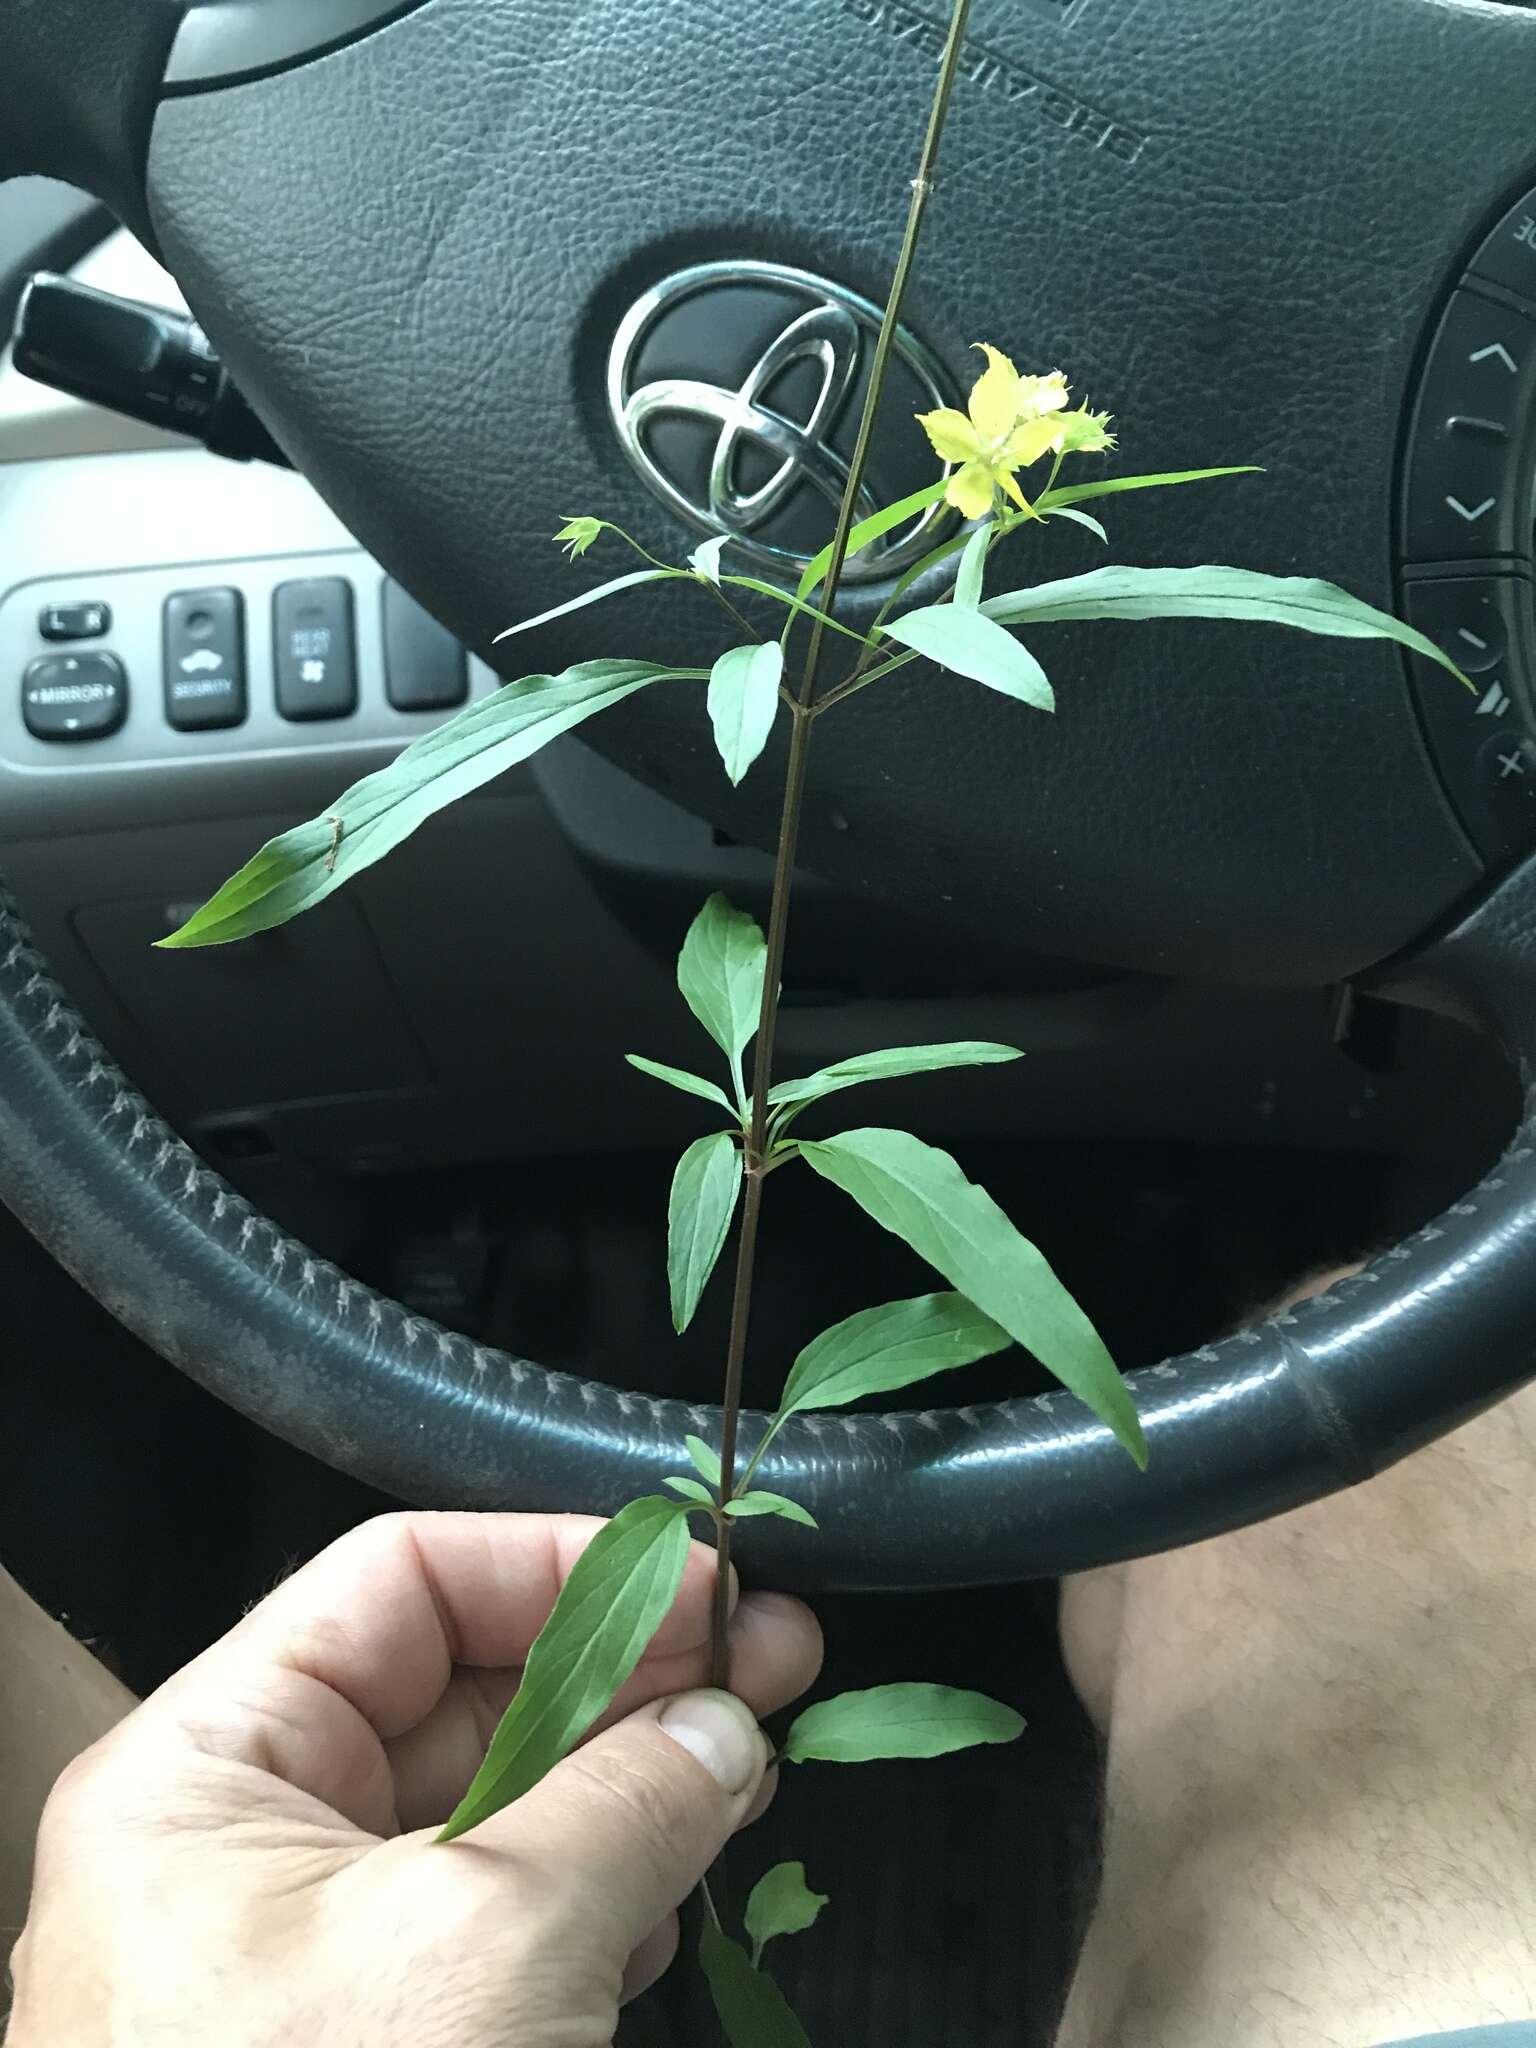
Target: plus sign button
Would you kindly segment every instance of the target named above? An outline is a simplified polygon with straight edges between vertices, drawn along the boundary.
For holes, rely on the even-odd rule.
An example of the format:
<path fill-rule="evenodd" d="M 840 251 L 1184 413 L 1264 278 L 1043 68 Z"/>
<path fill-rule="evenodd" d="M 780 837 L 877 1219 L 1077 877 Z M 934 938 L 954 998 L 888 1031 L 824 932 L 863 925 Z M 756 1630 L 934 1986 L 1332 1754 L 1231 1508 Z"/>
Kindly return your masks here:
<path fill-rule="evenodd" d="M 1478 769 L 1488 805 L 1497 822 L 1501 834 L 1511 851 L 1528 848 L 1536 839 L 1536 737 L 1508 727 L 1495 733 L 1483 746 L 1478 757 Z"/>

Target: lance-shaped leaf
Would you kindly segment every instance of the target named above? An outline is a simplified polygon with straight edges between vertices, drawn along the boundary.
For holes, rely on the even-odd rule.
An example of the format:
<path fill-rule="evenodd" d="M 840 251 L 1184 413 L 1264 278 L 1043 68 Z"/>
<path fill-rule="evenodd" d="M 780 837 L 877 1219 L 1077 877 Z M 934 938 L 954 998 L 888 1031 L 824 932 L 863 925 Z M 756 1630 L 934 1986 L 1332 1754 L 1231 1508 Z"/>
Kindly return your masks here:
<path fill-rule="evenodd" d="M 1231 619 L 1284 626 L 1327 637 L 1389 640 L 1434 661 L 1471 688 L 1464 674 L 1436 644 L 1415 629 L 1333 585 L 1317 579 L 1282 577 L 1222 566 L 1170 569 L 1111 566 L 1071 578 L 1001 595 L 983 604 L 982 615 L 1006 625 L 1099 619 L 1142 620 L 1165 618 Z"/>
<path fill-rule="evenodd" d="M 1257 465 L 1239 465 L 1202 468 L 1192 470 L 1103 478 L 1081 484 L 1060 486 L 1047 492 L 1036 502 L 1035 509 L 1038 514 L 1045 515 L 1071 505 L 1121 493 L 1168 487 L 1244 474 L 1261 473 Z"/>
<path fill-rule="evenodd" d="M 771 1492 L 755 1490 L 738 1496 L 725 1506 L 724 1512 L 733 1519 L 770 1515 L 784 1518 L 813 1529 L 819 1527 L 814 1518 L 802 1505 L 785 1496 Z"/>
<path fill-rule="evenodd" d="M 560 605 L 509 627 L 495 637 L 497 643 L 545 625 L 555 620 L 633 588 L 658 581 L 685 578 L 687 572 L 664 568 L 654 568 L 625 574 L 586 591 Z"/>
<path fill-rule="evenodd" d="M 830 1140 L 802 1142 L 801 1153 L 813 1169 L 840 1187 L 886 1228 L 902 1238 L 966 1297 L 1019 1342 L 1106 1423 L 1139 1465 L 1146 1464 L 1146 1445 L 1130 1394 L 1099 1334 L 1035 1245 L 1023 1237 L 988 1193 L 968 1180 L 953 1157 L 905 1132 L 876 1128 L 850 1131 Z"/>
<path fill-rule="evenodd" d="M 722 1480 L 722 1467 L 719 1453 L 697 1435 L 689 1433 L 684 1436 L 684 1445 L 690 1460 L 703 1479 L 718 1493 Z"/>
<path fill-rule="evenodd" d="M 483 1764 L 438 1839 L 449 1841 L 494 1815 L 533 1787 L 582 1739 L 632 1674 L 676 1597 L 684 1575 L 690 1541 L 683 1503 L 650 1496 L 630 1504 L 600 1530 L 574 1565 L 544 1626 L 528 1655 L 519 1689 L 493 1737 Z"/>
<path fill-rule="evenodd" d="M 742 1155 L 730 1132 L 716 1132 L 696 1140 L 681 1156 L 671 1187 L 668 1216 L 668 1273 L 673 1322 L 679 1334 L 688 1327 L 724 1244 L 737 1201 L 742 1175 Z"/>
<path fill-rule="evenodd" d="M 890 1758 L 929 1758 L 972 1746 L 1011 1742 L 1024 1731 L 1024 1719 L 1012 1708 L 978 1693 L 927 1683 L 899 1683 L 844 1694 L 808 1707 L 791 1726 L 782 1751 L 786 1762 L 821 1761 L 851 1763 Z"/>
<path fill-rule="evenodd" d="M 959 1293 L 945 1292 L 896 1301 L 859 1312 L 827 1329 L 800 1352 L 786 1381 L 774 1427 L 793 1413 L 845 1405 L 870 1395 L 894 1391 L 1004 1350 L 1014 1341 L 1009 1332 Z"/>
<path fill-rule="evenodd" d="M 720 580 L 722 584 L 750 590 L 783 606 L 794 616 L 816 619 L 824 626 L 847 638 L 866 646 L 871 644 L 865 635 L 839 621 L 821 609 L 762 579 L 742 574 L 724 574 Z"/>
<path fill-rule="evenodd" d="M 694 1015 L 734 1064 L 738 1062 L 758 1023 L 766 964 L 766 944 L 756 920 L 734 908 L 723 894 L 711 895 L 689 929 L 678 962 L 678 986 Z"/>
<path fill-rule="evenodd" d="M 780 1989 L 766 1973 L 754 1967 L 743 1949 L 711 1921 L 706 1920 L 700 1937 L 699 1958 L 728 2048 L 812 2048 L 808 2037 Z"/>
<path fill-rule="evenodd" d="M 829 1901 L 828 1895 L 815 1894 L 807 1885 L 803 1861 L 785 1861 L 773 1867 L 757 1882 L 748 1898 L 744 1916 L 745 1929 L 754 1944 L 753 1961 L 755 1967 L 769 1941 L 780 1936 L 794 1934 L 810 1928 Z"/>
<path fill-rule="evenodd" d="M 706 1078 L 639 1055 L 625 1054 L 626 1061 L 640 1071 L 681 1091 L 718 1105 L 734 1118 L 738 1114 L 724 1090 Z"/>
<path fill-rule="evenodd" d="M 851 530 L 845 560 L 850 559 L 888 532 L 911 521 L 943 498 L 948 478 L 942 478 L 856 523 Z M 829 543 L 810 562 L 800 578 L 796 594 L 802 600 L 808 597 L 823 580 L 831 564 L 834 549 Z"/>
<path fill-rule="evenodd" d="M 662 1482 L 690 1503 L 713 1511 L 716 1504 L 714 1494 L 698 1480 L 679 1475 L 671 1475 Z"/>
<path fill-rule="evenodd" d="M 525 760 L 586 719 L 662 679 L 694 674 L 636 660 L 601 660 L 578 665 L 555 677 L 530 676 L 472 704 L 409 746 L 389 766 L 353 785 L 320 816 L 271 840 L 177 931 L 158 943 L 165 948 L 184 948 L 226 943 L 282 924 L 317 904 L 394 849 L 430 817 Z"/>
<path fill-rule="evenodd" d="M 995 522 L 989 520 L 980 525 L 969 537 L 962 552 L 954 586 L 953 603 L 957 608 L 973 610 L 980 604 L 987 556 L 996 528 Z"/>
<path fill-rule="evenodd" d="M 712 669 L 707 695 L 707 705 L 718 750 L 732 784 L 737 786 L 765 748 L 779 707 L 779 692 L 784 670 L 784 651 L 779 641 L 736 647 L 721 655 Z"/>
<path fill-rule="evenodd" d="M 1023 1057 L 1019 1049 L 991 1041 L 954 1041 L 930 1045 L 890 1048 L 845 1059 L 813 1073 L 776 1084 L 767 1095 L 770 1106 L 779 1107 L 812 1101 L 863 1082 L 894 1079 L 948 1069 L 1007 1062 Z"/>
<path fill-rule="evenodd" d="M 1109 537 L 1105 528 L 1099 520 L 1091 515 L 1080 510 L 1067 506 L 1059 506 L 1041 517 L 1065 519 L 1082 527 L 1094 534 L 1103 544 L 1107 545 Z"/>
<path fill-rule="evenodd" d="M 883 608 L 881 616 L 893 609 L 917 581 L 955 554 L 961 552 L 968 546 L 971 536 L 963 530 L 938 546 L 901 574 Z"/>
<path fill-rule="evenodd" d="M 1041 665 L 1023 645 L 993 619 L 990 605 L 979 611 L 951 604 L 929 606 L 900 616 L 882 629 L 889 637 L 944 667 L 1040 710 L 1051 711 L 1055 708 L 1054 693 Z"/>

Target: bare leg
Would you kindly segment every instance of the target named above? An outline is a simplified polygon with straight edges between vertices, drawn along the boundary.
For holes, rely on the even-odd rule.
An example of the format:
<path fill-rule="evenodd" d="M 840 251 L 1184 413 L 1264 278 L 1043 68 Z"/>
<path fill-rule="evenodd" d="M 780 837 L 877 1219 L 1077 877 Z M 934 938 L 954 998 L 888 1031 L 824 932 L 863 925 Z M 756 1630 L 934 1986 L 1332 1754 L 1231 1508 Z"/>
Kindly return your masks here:
<path fill-rule="evenodd" d="M 11 1577 L 0 1569 L 0 2013 L 7 2003 L 4 1965 L 25 1917 L 35 1833 L 45 1798 L 62 1769 L 135 1706 L 133 1695 L 63 1628 L 34 1604 Z"/>
<path fill-rule="evenodd" d="M 1064 1590 L 1063 1638 L 1091 1710 L 1108 1711 L 1107 1822 L 1102 1888 L 1059 2040 L 1062 2048 L 1361 2048 L 1403 2036 L 1536 2016 L 1536 1390 L 1531 1390 L 1366 1486 L 1251 1531 L 1072 1583 Z"/>

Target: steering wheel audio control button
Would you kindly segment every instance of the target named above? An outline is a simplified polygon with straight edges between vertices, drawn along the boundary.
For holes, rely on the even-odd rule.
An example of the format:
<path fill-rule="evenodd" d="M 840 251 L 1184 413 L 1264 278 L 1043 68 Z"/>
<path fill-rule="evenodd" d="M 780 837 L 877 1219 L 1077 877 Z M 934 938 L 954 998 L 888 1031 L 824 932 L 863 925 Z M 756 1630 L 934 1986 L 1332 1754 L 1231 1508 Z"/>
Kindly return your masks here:
<path fill-rule="evenodd" d="M 165 602 L 163 620 L 163 654 L 166 721 L 177 731 L 190 732 L 229 728 L 243 723 L 247 713 L 247 696 L 243 600 L 233 587 L 173 593 Z"/>
<path fill-rule="evenodd" d="M 1408 621 L 1450 654 L 1478 685 L 1470 694 L 1434 663 L 1414 657 L 1414 685 L 1423 730 L 1450 799 L 1468 834 L 1488 861 L 1501 864 L 1536 846 L 1536 737 L 1520 723 L 1532 719 L 1525 678 L 1532 672 L 1536 625 L 1536 595 L 1526 577 L 1472 575 L 1409 581 L 1404 587 L 1404 613 Z M 1512 767 L 1501 766 L 1500 754 L 1513 759 Z"/>
<path fill-rule="evenodd" d="M 1536 736 L 1508 728 L 1493 735 L 1485 744 L 1478 760 L 1489 814 L 1517 851 L 1528 849 L 1536 840 Z"/>
<path fill-rule="evenodd" d="M 358 694 L 353 591 L 344 578 L 317 578 L 281 584 L 273 594 L 273 658 L 277 712 L 290 721 L 325 720 L 351 715 L 357 708 Z"/>
<path fill-rule="evenodd" d="M 400 711 L 440 710 L 461 706 L 468 697 L 468 661 L 464 646 L 393 579 L 385 579 L 382 598 L 383 634 L 387 694 L 390 705 Z"/>
<path fill-rule="evenodd" d="M 121 661 L 103 651 L 73 655 L 49 655 L 32 662 L 25 671 L 22 684 L 22 713 L 27 730 L 36 738 L 48 741 L 82 741 L 107 737 L 122 727 L 128 708 L 128 682 Z"/>
<path fill-rule="evenodd" d="M 1485 241 L 1469 267 L 1471 275 L 1500 286 L 1536 303 L 1536 191 L 1526 195 L 1512 207 Z"/>
<path fill-rule="evenodd" d="M 1465 287 L 1454 294 L 1431 347 L 1410 443 L 1404 510 L 1405 555 L 1409 561 L 1436 562 L 1527 555 L 1530 545 L 1530 494 L 1526 453 L 1536 391 L 1536 323 Z"/>
<path fill-rule="evenodd" d="M 67 642 L 101 637 L 109 630 L 112 622 L 111 608 L 103 601 L 53 603 L 44 606 L 39 614 L 38 631 L 43 639 L 55 642 Z"/>

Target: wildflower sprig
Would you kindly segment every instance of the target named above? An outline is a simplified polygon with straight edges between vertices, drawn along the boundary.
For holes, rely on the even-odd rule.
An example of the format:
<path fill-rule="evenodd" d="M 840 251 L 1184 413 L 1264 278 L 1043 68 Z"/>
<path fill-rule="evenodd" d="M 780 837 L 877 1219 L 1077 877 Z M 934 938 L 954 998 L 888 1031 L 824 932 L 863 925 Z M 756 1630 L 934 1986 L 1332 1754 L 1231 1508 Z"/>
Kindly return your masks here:
<path fill-rule="evenodd" d="M 1242 619 L 1344 638 L 1389 640 L 1467 680 L 1428 638 L 1329 583 L 1228 566 L 1112 567 L 987 594 L 1001 547 L 1058 516 L 1108 537 L 1086 502 L 1241 474 L 1233 467 L 1061 480 L 1068 460 L 1112 453 L 1110 414 L 1075 405 L 1061 369 L 1026 375 L 993 343 L 965 404 L 919 416 L 944 473 L 902 500 L 856 521 L 883 383 L 963 46 L 970 0 L 957 0 L 835 533 L 790 590 L 725 567 L 731 541 L 719 535 L 672 563 L 600 517 L 567 516 L 554 537 L 574 563 L 611 533 L 643 564 L 509 629 L 504 638 L 545 628 L 642 585 L 668 581 L 722 607 L 743 635 L 710 666 L 611 657 L 526 676 L 467 706 L 300 826 L 269 842 L 166 942 L 172 948 L 224 944 L 289 921 L 346 885 L 438 812 L 608 707 L 656 688 L 694 700 L 733 785 L 753 769 L 778 734 L 788 742 L 768 932 L 717 894 L 689 926 L 678 962 L 678 991 L 713 1047 L 719 1079 L 631 1054 L 633 1065 L 705 1111 L 711 1126 L 682 1151 L 670 1190 L 666 1230 L 669 1294 L 676 1328 L 689 1325 L 735 1231 L 734 1283 L 718 1446 L 690 1435 L 678 1449 L 692 1472 L 656 1475 L 665 1490 L 630 1503 L 600 1531 L 570 1576 L 526 1664 L 520 1688 L 444 1838 L 460 1835 L 526 1792 L 588 1733 L 637 1664 L 681 1587 L 694 1517 L 719 1551 L 713 1651 L 716 1682 L 728 1683 L 729 1560 L 736 1523 L 778 1517 L 815 1541 L 816 1517 L 787 1493 L 754 1484 L 802 1415 L 902 1389 L 1019 1347 L 1054 1375 L 1139 1465 L 1155 1454 L 1104 1340 L 1038 1249 L 951 1155 L 907 1132 L 869 1125 L 806 1138 L 798 1118 L 855 1087 L 1021 1058 L 1013 1046 L 970 1041 L 879 1049 L 786 1079 L 774 1076 L 774 1037 L 813 728 L 855 694 L 926 658 L 939 691 L 967 679 L 1041 713 L 1058 707 L 1039 652 L 1021 636 L 1038 626 L 1083 620 Z M 814 1173 L 914 1251 L 946 1285 L 930 1293 L 869 1308 L 806 1338 L 773 1413 L 739 1472 L 736 1451 L 764 1188 L 790 1186 Z M 1016 1740 L 1024 1725 L 1012 1707 L 952 1687 L 896 1683 L 815 1703 L 791 1725 L 778 1751 L 785 1764 L 935 1756 L 963 1746 Z M 783 1864 L 759 1882 L 745 1909 L 750 1951 L 724 1931 L 708 1893 L 700 1957 L 731 2048 L 808 2048 L 805 2033 L 760 1963 L 768 1941 L 808 1929 L 827 1901 L 807 1886 L 803 1865 Z M 872 625 L 838 616 L 845 562 L 942 498 L 969 523 L 894 583 Z M 824 689 L 821 660 L 834 644 L 852 663 Z M 806 642 L 796 684 L 785 678 L 797 631 Z M 756 608 L 771 605 L 774 631 L 759 630 Z"/>

